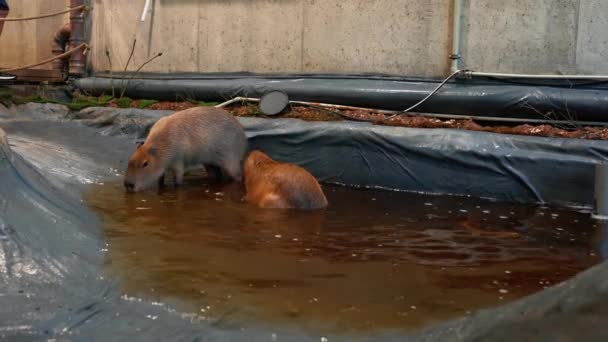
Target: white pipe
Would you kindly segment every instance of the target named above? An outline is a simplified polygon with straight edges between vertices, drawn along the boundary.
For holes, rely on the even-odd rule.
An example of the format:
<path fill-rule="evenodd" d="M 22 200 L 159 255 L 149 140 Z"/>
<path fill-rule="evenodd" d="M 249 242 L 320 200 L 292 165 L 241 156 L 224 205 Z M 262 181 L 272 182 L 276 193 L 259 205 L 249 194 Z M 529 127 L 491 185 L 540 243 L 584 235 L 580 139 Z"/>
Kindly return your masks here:
<path fill-rule="evenodd" d="M 470 78 L 474 76 L 483 77 L 509 78 L 530 79 L 548 79 L 571 80 L 608 80 L 608 75 L 553 75 L 531 74 L 520 74 L 498 73 L 479 72 L 473 71 L 463 71 L 465 77 Z"/>
<path fill-rule="evenodd" d="M 246 101 L 251 102 L 259 102 L 260 100 L 259 98 L 239 97 L 235 97 L 235 98 L 219 104 L 214 107 L 217 108 L 221 108 L 234 103 L 238 102 L 242 102 Z"/>
<path fill-rule="evenodd" d="M 461 56 L 460 53 L 461 27 L 462 0 L 454 0 L 453 28 L 452 37 L 452 52 L 450 56 L 451 61 L 451 72 L 453 73 L 459 70 L 459 64 Z"/>
<path fill-rule="evenodd" d="M 141 17 L 140 21 L 143 22 L 144 22 L 147 14 L 149 10 L 151 0 L 146 0 L 145 3 L 143 11 Z"/>

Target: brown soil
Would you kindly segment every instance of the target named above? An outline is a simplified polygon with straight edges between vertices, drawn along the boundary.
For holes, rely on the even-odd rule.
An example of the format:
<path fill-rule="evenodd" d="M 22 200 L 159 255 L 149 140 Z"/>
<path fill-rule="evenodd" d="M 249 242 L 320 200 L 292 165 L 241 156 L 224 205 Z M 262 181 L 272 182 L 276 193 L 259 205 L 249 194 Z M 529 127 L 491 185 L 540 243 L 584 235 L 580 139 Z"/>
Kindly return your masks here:
<path fill-rule="evenodd" d="M 234 116 L 272 118 L 295 118 L 307 121 L 339 121 L 344 120 L 367 121 L 379 125 L 419 128 L 436 128 L 459 129 L 506 134 L 546 137 L 553 137 L 598 140 L 608 140 L 608 127 L 592 127 L 562 128 L 546 124 L 533 125 L 527 124 L 513 126 L 481 125 L 471 119 L 441 119 L 411 115 L 401 115 L 393 117 L 370 110 L 344 110 L 320 108 L 304 106 L 292 106 L 284 113 L 274 116 L 267 116 L 260 112 L 256 103 L 226 107 Z M 165 101 L 149 105 L 145 109 L 160 110 L 181 110 L 197 106 L 197 104 L 188 102 L 173 102 Z M 139 106 L 140 100 L 134 100 L 129 107 L 135 108 Z M 108 106 L 117 107 L 114 102 L 110 102 Z"/>
<path fill-rule="evenodd" d="M 173 110 L 177 111 L 195 107 L 197 106 L 196 104 L 188 102 L 174 102 L 162 101 L 164 102 L 159 102 L 146 107 L 146 109 L 157 110 Z"/>
<path fill-rule="evenodd" d="M 176 111 L 183 110 L 197 106 L 196 104 L 189 102 L 177 102 L 164 101 L 160 102 L 154 103 L 145 107 L 145 109 L 156 110 L 172 110 Z M 139 103 L 140 105 L 141 100 L 133 100 L 128 107 L 133 108 L 139 108 Z M 115 100 L 111 100 L 107 105 L 108 107 L 119 108 Z"/>
<path fill-rule="evenodd" d="M 334 110 L 321 109 L 303 106 L 291 106 L 286 112 L 272 117 L 281 118 L 295 118 L 307 121 L 338 121 L 346 119 Z M 272 118 L 260 112 L 257 105 L 250 105 L 227 107 L 226 109 L 236 116 L 256 116 L 268 118 Z"/>
<path fill-rule="evenodd" d="M 434 118 L 411 115 L 401 115 L 385 120 L 386 116 L 381 113 L 375 113 L 362 110 L 356 111 L 343 111 L 342 114 L 354 120 L 371 121 L 376 124 L 392 126 L 422 128 L 442 128 L 459 129 L 507 134 L 546 137 L 574 138 L 579 139 L 602 140 L 608 140 L 608 127 L 581 127 L 569 129 L 561 128 L 546 124 L 542 124 L 536 125 L 526 124 L 514 126 L 503 126 L 491 125 L 483 126 L 469 119 L 463 119 L 459 120 L 451 119 L 447 120 Z"/>

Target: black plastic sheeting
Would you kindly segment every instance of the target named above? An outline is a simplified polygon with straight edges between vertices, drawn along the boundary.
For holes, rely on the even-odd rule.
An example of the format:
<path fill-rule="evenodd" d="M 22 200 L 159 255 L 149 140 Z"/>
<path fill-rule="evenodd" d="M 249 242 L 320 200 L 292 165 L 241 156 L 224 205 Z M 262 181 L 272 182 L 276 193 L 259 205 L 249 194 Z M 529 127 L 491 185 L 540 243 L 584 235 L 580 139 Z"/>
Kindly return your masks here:
<path fill-rule="evenodd" d="M 0 339 L 25 341 L 45 339 L 87 341 L 126 340 L 133 341 L 179 340 L 206 341 L 317 341 L 321 338 L 294 331 L 248 327 L 224 326 L 221 321 L 198 321 L 190 314 L 175 310 L 170 303 L 154 303 L 144 299 L 123 297 L 116 279 L 107 279 L 103 273 L 104 243 L 97 218 L 78 200 L 78 192 L 65 192 L 72 184 L 56 185 L 48 180 L 54 174 L 48 169 L 39 171 L 9 148 L 9 142 L 0 129 Z M 589 201 L 589 176 L 595 162 L 606 159 L 607 143 L 602 142 L 506 136 L 474 132 L 391 128 L 359 123 L 306 123 L 296 120 L 270 120 L 242 118 L 253 147 L 261 147 L 274 157 L 304 165 L 326 181 L 392 187 L 412 190 L 497 195 L 504 193 L 506 197 L 557 202 Z M 384 335 L 367 339 L 328 335 L 329 341 L 394 341 L 496 340 L 508 336 L 534 340 L 573 336 L 605 340 L 608 294 L 607 266 L 605 262 L 563 285 L 500 308 L 482 311 L 411 336 Z M 54 112 L 61 120 L 44 121 L 19 113 L 7 116 L 15 119 L 0 122 L 0 126 L 16 136 L 35 138 L 60 146 L 69 140 L 71 148 L 84 148 L 78 153 L 94 160 L 105 169 L 125 166 L 119 161 L 137 137 L 164 112 L 92 108 L 78 113 Z M 87 171 L 91 176 L 103 174 L 93 168 Z M 35 104 L 30 110 L 38 111 Z"/>
<path fill-rule="evenodd" d="M 79 79 L 74 82 L 78 88 L 95 95 L 110 94 L 113 88 L 118 89 L 126 88 L 126 97 L 165 100 L 179 100 L 192 99 L 208 101 L 223 101 L 237 96 L 258 97 L 271 90 L 281 90 L 286 92 L 292 100 L 318 102 L 393 110 L 403 110 L 416 103 L 423 98 L 439 84 L 437 80 L 374 76 L 286 75 L 218 74 L 205 75 L 189 74 L 137 74 L 135 78 L 126 81 L 129 77 L 119 74 L 99 74 L 95 77 Z M 418 112 L 495 117 L 607 122 L 606 109 L 608 105 L 608 90 L 603 83 L 541 82 L 529 83 L 486 80 L 456 80 L 449 82 L 435 95 L 414 110 Z"/>
<path fill-rule="evenodd" d="M 439 129 L 419 129 L 379 126 L 366 123 L 347 122 L 333 123 L 303 123 L 296 120 L 270 120 L 245 118 L 240 120 L 245 126 L 253 148 L 261 148 L 275 158 L 305 166 L 322 181 L 368 187 L 376 187 L 427 193 L 467 195 L 528 203 L 537 202 L 568 206 L 593 206 L 594 165 L 608 160 L 608 142 L 601 141 L 557 139 L 483 133 L 471 131 Z"/>

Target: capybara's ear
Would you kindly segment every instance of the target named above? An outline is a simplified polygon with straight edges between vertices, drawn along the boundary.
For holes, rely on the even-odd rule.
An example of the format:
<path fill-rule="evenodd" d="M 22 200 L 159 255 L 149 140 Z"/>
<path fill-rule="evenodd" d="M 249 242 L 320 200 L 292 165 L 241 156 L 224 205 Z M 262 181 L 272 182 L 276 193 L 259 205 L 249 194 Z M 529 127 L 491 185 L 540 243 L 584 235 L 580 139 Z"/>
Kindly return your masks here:
<path fill-rule="evenodd" d="M 136 141 L 137 150 L 138 149 L 144 144 L 144 141 Z"/>
<path fill-rule="evenodd" d="M 150 147 L 148 150 L 149 155 L 153 156 L 154 158 L 157 154 L 158 150 L 156 147 Z"/>

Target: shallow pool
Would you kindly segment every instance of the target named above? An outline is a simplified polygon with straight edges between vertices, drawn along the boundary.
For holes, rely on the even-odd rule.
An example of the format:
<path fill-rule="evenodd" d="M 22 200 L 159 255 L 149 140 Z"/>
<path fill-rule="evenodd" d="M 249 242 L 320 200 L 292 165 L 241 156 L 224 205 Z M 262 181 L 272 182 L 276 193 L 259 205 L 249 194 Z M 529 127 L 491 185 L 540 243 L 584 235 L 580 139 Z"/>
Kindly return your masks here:
<path fill-rule="evenodd" d="M 295 327 L 315 332 L 362 333 L 415 329 L 472 312 L 477 309 L 499 305 L 538 291 L 562 281 L 600 261 L 597 251 L 602 234 L 588 214 L 569 210 L 517 205 L 462 197 L 437 196 L 324 186 L 331 208 L 315 212 L 260 210 L 241 202 L 241 188 L 190 178 L 183 188 L 126 195 L 120 183 L 93 186 L 85 199 L 104 218 L 107 241 L 107 272 L 119 276 L 125 295 L 160 301 L 170 299 L 185 309 L 225 327 L 245 325 Z"/>

